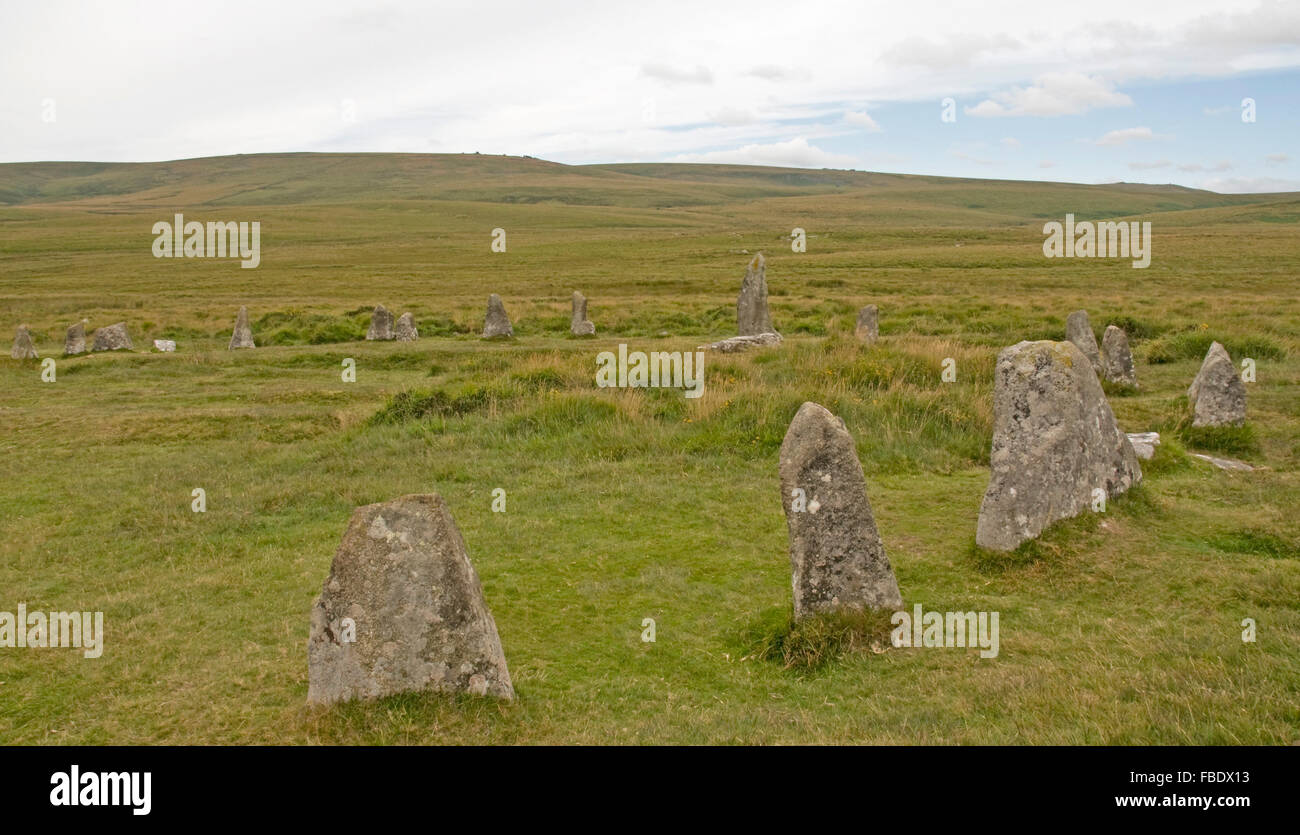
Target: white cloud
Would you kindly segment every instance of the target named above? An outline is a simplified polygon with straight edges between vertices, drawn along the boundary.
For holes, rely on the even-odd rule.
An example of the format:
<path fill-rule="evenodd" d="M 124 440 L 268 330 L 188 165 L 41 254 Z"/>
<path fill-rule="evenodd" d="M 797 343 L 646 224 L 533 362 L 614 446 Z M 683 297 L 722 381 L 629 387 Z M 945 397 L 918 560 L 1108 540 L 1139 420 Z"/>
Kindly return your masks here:
<path fill-rule="evenodd" d="M 1231 170 L 1233 166 L 1230 162 L 1225 160 L 1209 165 L 1205 165 L 1198 163 L 1188 163 L 1179 165 L 1177 170 L 1185 172 L 1221 172 Z"/>
<path fill-rule="evenodd" d="M 1041 169 L 1047 169 L 1055 167 L 1057 163 L 1053 161 L 1049 160 L 1041 160 L 1037 166 Z"/>
<path fill-rule="evenodd" d="M 851 111 L 844 114 L 844 122 L 855 127 L 859 128 L 871 133 L 878 133 L 883 131 L 879 124 L 865 111 Z"/>
<path fill-rule="evenodd" d="M 1036 79 L 1033 85 L 1026 87 L 1016 87 L 1000 92 L 972 107 L 965 108 L 965 114 L 980 117 L 1035 116 L 1055 116 L 1079 114 L 1095 108 L 1133 106 L 1133 101 L 1129 96 L 1113 89 L 1114 85 L 1099 77 L 1086 75 L 1079 72 L 1059 72 L 1045 74 Z"/>
<path fill-rule="evenodd" d="M 1275 153 L 1271 154 L 1268 154 L 1265 159 L 1267 164 L 1272 165 L 1277 165 L 1286 163 L 1290 161 L 1290 156 L 1285 153 Z"/>
<path fill-rule="evenodd" d="M 1201 188 L 1222 193 L 1258 193 L 1281 192 L 1300 192 L 1300 180 L 1293 180 L 1274 178 L 1253 178 L 1239 177 L 1237 178 L 1217 178 L 1204 181 L 1200 184 Z"/>
<path fill-rule="evenodd" d="M 1013 149 L 1017 149 L 1021 147 L 1021 144 L 1019 140 L 1013 137 L 1006 137 L 1000 140 L 1000 142 L 1003 146 Z"/>
<path fill-rule="evenodd" d="M 1109 131 L 1091 143 L 1101 146 L 1121 146 L 1133 141 L 1149 141 L 1166 137 L 1153 133 L 1149 127 L 1136 127 Z"/>
<path fill-rule="evenodd" d="M 670 84 L 711 84 L 713 80 L 713 74 L 708 68 L 702 65 L 697 65 L 693 70 L 662 64 L 657 63 L 642 65 L 641 70 L 642 75 Z"/>
<path fill-rule="evenodd" d="M 725 107 L 708 114 L 711 121 L 724 126 L 739 126 L 752 124 L 757 121 L 756 115 L 748 109 L 740 108 Z"/>
<path fill-rule="evenodd" d="M 818 168 L 861 168 L 859 161 L 852 156 L 828 152 L 811 144 L 802 136 L 788 141 L 765 144 L 751 144 L 730 150 L 718 150 L 698 153 L 677 154 L 666 161 L 675 162 L 758 165 L 771 166 Z"/>

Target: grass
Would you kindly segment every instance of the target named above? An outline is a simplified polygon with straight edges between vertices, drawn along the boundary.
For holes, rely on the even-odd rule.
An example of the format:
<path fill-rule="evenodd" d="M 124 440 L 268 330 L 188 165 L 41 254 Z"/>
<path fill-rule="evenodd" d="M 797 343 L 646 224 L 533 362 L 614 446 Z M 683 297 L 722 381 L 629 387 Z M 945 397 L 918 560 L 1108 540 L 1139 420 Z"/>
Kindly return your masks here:
<path fill-rule="evenodd" d="M 130 166 L 51 164 L 0 167 L 0 322 L 30 324 L 40 355 L 57 357 L 57 383 L 41 383 L 39 362 L 0 362 L 0 606 L 105 612 L 105 655 L 90 661 L 71 651 L 0 649 L 0 741 L 7 743 L 774 743 L 1287 744 L 1300 740 L 1300 343 L 1295 196 L 1223 196 L 1180 189 L 961 181 L 873 174 L 698 166 L 568 166 L 498 157 L 282 155 Z M 465 538 L 502 638 L 518 697 L 512 704 L 418 694 L 318 710 L 305 706 L 307 617 L 353 507 L 425 490 L 444 495 Z M 972 539 L 988 472 L 995 353 L 1020 339 L 1064 338 L 1064 316 L 1077 308 L 1130 334 L 1140 387 L 1109 398 L 1125 431 L 1164 431 L 1141 488 L 1007 556 L 978 553 Z M 908 608 L 1001 612 L 1000 655 L 936 648 L 874 650 L 871 624 L 790 621 L 790 572 L 776 456 L 789 419 L 805 399 L 841 414 L 856 440 L 875 515 Z M 705 394 L 595 388 L 595 354 L 606 349 L 683 350 L 734 333 L 735 297 L 748 257 L 766 252 L 773 318 L 788 340 L 781 348 L 707 358 Z M 1185 432 L 1185 394 L 1212 336 L 1259 366 L 1248 389 L 1248 459 L 1268 469 L 1232 474 L 1188 463 L 1187 450 L 1223 451 L 1234 444 Z M 1041 258 L 1042 217 L 1150 217 L 1160 241 L 1153 265 Z M 194 218 L 263 221 L 263 265 L 151 258 L 149 226 L 179 210 Z M 84 316 L 92 328 L 125 319 L 139 352 L 59 358 L 64 329 Z M 405 345 L 362 340 L 374 304 L 415 315 L 422 339 Z M 489 292 L 502 294 L 517 338 L 499 343 L 477 339 Z M 597 337 L 578 341 L 567 333 L 572 290 L 587 294 Z M 882 339 L 868 350 L 851 338 L 857 309 L 879 304 Z M 239 305 L 248 304 L 259 349 L 225 351 Z M 782 239 L 796 225 L 816 234 L 799 256 Z M 490 229 L 508 228 L 509 252 L 490 253 Z M 153 338 L 176 338 L 176 354 L 145 353 Z M 1242 644 L 1240 621 L 1258 621 L 1258 643 Z M 207 513 L 190 512 L 193 488 L 207 490 Z M 507 512 L 492 513 L 493 489 L 507 491 Z M 657 641 L 640 640 L 645 617 L 657 620 Z M 345 359 L 355 360 L 356 383 L 340 379 Z M 945 359 L 953 359 L 956 382 L 940 381 Z"/>

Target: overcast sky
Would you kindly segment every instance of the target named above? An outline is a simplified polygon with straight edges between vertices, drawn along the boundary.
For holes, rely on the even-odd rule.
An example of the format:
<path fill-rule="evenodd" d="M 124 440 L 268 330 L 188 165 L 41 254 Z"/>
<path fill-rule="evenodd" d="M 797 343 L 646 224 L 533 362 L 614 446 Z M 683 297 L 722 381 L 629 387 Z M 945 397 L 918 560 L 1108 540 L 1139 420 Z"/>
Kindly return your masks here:
<path fill-rule="evenodd" d="M 145 161 L 243 153 L 302 151 L 482 152 L 530 155 L 561 162 L 714 161 L 998 178 L 1173 183 L 1222 191 L 1300 191 L 1300 2 L 1221 0 L 951 3 L 802 0 L 783 3 L 655 0 L 632 2 L 361 2 L 79 3 L 0 1 L 0 161 L 70 160 Z M 955 121 L 941 120 L 944 98 L 953 98 Z M 1242 120 L 1244 98 L 1255 101 L 1255 121 Z"/>

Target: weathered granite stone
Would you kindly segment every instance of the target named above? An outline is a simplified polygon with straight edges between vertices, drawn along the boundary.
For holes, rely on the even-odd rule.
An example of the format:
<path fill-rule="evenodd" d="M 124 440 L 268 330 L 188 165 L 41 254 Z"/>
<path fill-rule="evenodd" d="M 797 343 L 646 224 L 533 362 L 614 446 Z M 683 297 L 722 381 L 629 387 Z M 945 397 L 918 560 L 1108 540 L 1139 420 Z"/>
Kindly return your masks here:
<path fill-rule="evenodd" d="M 494 293 L 489 298 L 487 311 L 485 319 L 485 325 L 482 337 L 488 339 L 502 337 L 513 337 L 513 330 L 500 296 Z"/>
<path fill-rule="evenodd" d="M 1232 360 L 1223 345 L 1216 341 L 1212 343 L 1194 380 L 1187 392 L 1193 415 L 1193 426 L 1240 426 L 1244 424 L 1246 413 L 1246 392 L 1245 387 Z"/>
<path fill-rule="evenodd" d="M 1077 346 L 1088 359 L 1097 373 L 1101 373 L 1102 363 L 1099 348 L 1086 310 L 1078 310 L 1068 315 L 1066 323 L 1066 339 Z"/>
<path fill-rule="evenodd" d="M 868 344 L 874 343 L 878 338 L 878 310 L 875 304 L 864 306 L 858 313 L 855 331 L 857 339 Z"/>
<path fill-rule="evenodd" d="M 409 312 L 405 312 L 398 318 L 395 329 L 395 340 L 402 342 L 409 342 L 418 340 L 418 331 L 414 322 L 413 315 Z"/>
<path fill-rule="evenodd" d="M 124 321 L 112 325 L 96 329 L 93 335 L 92 351 L 96 352 L 125 349 L 132 350 L 133 346 L 126 329 Z"/>
<path fill-rule="evenodd" d="M 1217 457 L 1199 453 L 1190 453 L 1191 457 L 1204 461 L 1214 466 L 1219 469 L 1231 471 L 1253 471 L 1261 468 L 1253 466 L 1243 461 L 1235 459 Z"/>
<path fill-rule="evenodd" d="M 1103 375 L 1109 382 L 1132 386 L 1137 386 L 1135 369 L 1126 334 L 1122 329 L 1114 325 L 1109 325 L 1104 334 L 1101 348 Z"/>
<path fill-rule="evenodd" d="M 175 352 L 176 348 L 176 342 L 173 340 L 154 339 L 153 343 L 155 350 L 162 352 Z"/>
<path fill-rule="evenodd" d="M 236 321 L 229 345 L 228 350 L 256 348 L 249 320 L 247 306 L 241 306 L 238 312 Z"/>
<path fill-rule="evenodd" d="M 86 352 L 85 328 L 86 320 L 83 320 L 73 325 L 66 330 L 64 355 L 76 355 Z"/>
<path fill-rule="evenodd" d="M 372 319 L 366 335 L 366 341 L 385 341 L 394 339 L 393 326 L 393 315 L 381 304 L 375 307 L 372 315 Z"/>
<path fill-rule="evenodd" d="M 732 337 L 713 343 L 698 346 L 696 350 L 709 350 L 725 353 L 742 352 L 754 347 L 763 347 L 780 345 L 783 341 L 783 337 L 777 333 L 766 333 L 753 335 Z"/>
<path fill-rule="evenodd" d="M 443 499 L 436 494 L 411 495 L 355 509 L 321 592 L 312 609 L 308 656 L 308 702 L 322 704 L 414 691 L 463 692 L 512 699 L 513 688 L 494 620 L 484 601 L 480 581 L 468 557 L 466 546 Z"/>
<path fill-rule="evenodd" d="M 11 357 L 15 359 L 36 359 L 38 356 L 27 325 L 20 325 L 16 330 L 15 338 L 11 350 Z"/>
<path fill-rule="evenodd" d="M 1038 536 L 1049 524 L 1091 509 L 1095 488 L 1114 498 L 1142 480 L 1142 472 L 1132 445 L 1117 424 L 1097 378 L 1085 355 L 1072 342 L 1026 341 L 1000 351 L 995 369 L 994 416 L 990 483 L 981 506 L 976 537 L 978 546 L 999 551 L 1013 550 L 1024 541 Z"/>
<path fill-rule="evenodd" d="M 1149 460 L 1153 459 L 1156 446 L 1161 444 L 1159 432 L 1146 432 L 1144 433 L 1126 433 L 1126 436 L 1133 447 L 1136 455 L 1140 460 Z"/>
<path fill-rule="evenodd" d="M 853 439 L 842 420 L 818 404 L 805 402 L 790 424 L 780 450 L 779 467 L 782 498 L 787 520 L 796 620 L 814 613 L 842 610 L 897 609 L 903 605 L 898 585 L 877 530 L 866 492 L 864 477 Z"/>
<path fill-rule="evenodd" d="M 737 303 L 738 334 L 742 336 L 775 332 L 770 316 L 768 305 L 768 291 L 765 276 L 765 260 L 761 252 L 749 262 Z"/>
<path fill-rule="evenodd" d="M 571 330 L 572 335 L 584 336 L 595 334 L 595 326 L 587 317 L 587 300 L 579 291 L 574 291 L 572 299 Z"/>

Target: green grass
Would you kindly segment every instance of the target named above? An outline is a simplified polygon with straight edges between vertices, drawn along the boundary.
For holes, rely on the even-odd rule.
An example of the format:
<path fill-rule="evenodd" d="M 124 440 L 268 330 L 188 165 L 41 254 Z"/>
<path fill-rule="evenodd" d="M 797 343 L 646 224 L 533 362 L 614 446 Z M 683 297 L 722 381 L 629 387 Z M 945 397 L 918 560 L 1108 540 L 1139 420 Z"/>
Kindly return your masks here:
<path fill-rule="evenodd" d="M 721 166 L 570 166 L 502 157 L 285 155 L 123 166 L 63 163 L 0 167 L 0 323 L 29 323 L 40 354 L 57 357 L 57 383 L 41 383 L 39 362 L 0 362 L 0 606 L 105 612 L 105 655 L 91 661 L 72 651 L 0 649 L 0 741 L 8 743 L 774 743 L 1287 744 L 1300 740 L 1300 298 L 1294 292 L 1300 237 L 1295 195 L 1220 195 L 1166 187 L 1039 184 Z M 518 692 L 513 704 L 419 694 L 317 710 L 305 707 L 308 615 L 353 507 L 426 490 L 447 498 L 484 585 Z M 1020 339 L 1063 338 L 1065 316 L 1077 308 L 1130 334 L 1140 388 L 1109 397 L 1124 430 L 1164 432 L 1142 487 L 1006 556 L 978 552 L 972 538 L 988 471 L 995 353 Z M 880 531 L 908 608 L 1001 612 L 1000 655 L 957 649 L 875 649 L 872 623 L 790 622 L 790 573 L 776 455 L 790 417 L 808 399 L 839 413 L 855 438 Z M 705 395 L 595 387 L 595 356 L 605 349 L 685 350 L 734 332 L 735 296 L 748 259 L 763 250 L 781 348 L 707 358 Z M 1187 432 L 1185 392 L 1212 338 L 1259 364 L 1240 438 Z M 1152 219 L 1158 242 L 1151 268 L 1135 272 L 1126 261 L 1044 260 L 1042 218 L 1076 217 Z M 177 210 L 196 220 L 261 220 L 263 264 L 151 258 L 149 227 Z M 65 327 L 85 316 L 93 327 L 125 319 L 138 352 L 59 358 Z M 407 344 L 363 342 L 373 305 L 414 314 L 422 339 Z M 478 340 L 490 292 L 501 293 L 516 330 L 514 341 Z M 1233 474 L 1188 462 L 1192 450 L 1236 453 L 1265 469 Z M 865 349 L 851 337 L 857 309 L 879 304 L 881 341 Z M 225 351 L 239 305 L 248 304 L 259 349 Z M 587 294 L 595 339 L 568 335 L 572 290 Z M 809 252 L 794 255 L 784 239 L 795 225 L 809 229 Z M 508 253 L 489 251 L 491 228 L 508 229 Z M 176 338 L 176 354 L 146 353 L 153 338 Z M 1239 640 L 1245 617 L 1260 624 L 1257 644 Z M 207 513 L 190 512 L 193 488 L 207 490 Z M 657 620 L 657 641 L 640 641 L 645 617 Z M 507 491 L 507 512 L 490 511 L 496 487 Z M 343 360 L 355 360 L 356 383 L 341 381 Z M 940 382 L 949 357 L 958 380 Z"/>

